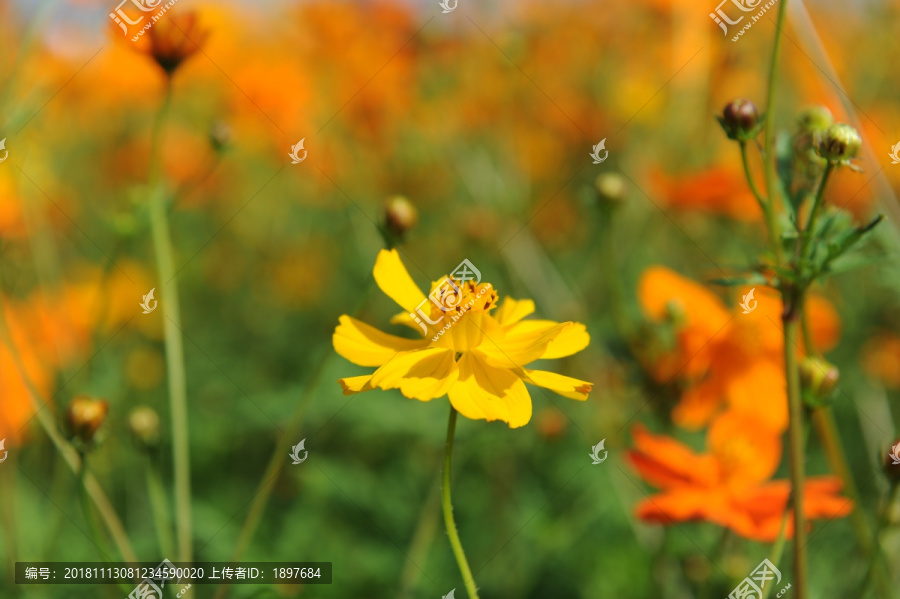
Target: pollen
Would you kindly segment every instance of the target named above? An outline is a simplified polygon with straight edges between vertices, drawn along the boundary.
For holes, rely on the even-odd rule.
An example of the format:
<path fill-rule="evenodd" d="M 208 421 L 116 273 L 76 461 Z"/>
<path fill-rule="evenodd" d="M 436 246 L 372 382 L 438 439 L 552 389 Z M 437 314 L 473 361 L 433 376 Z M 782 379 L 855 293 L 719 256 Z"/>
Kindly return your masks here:
<path fill-rule="evenodd" d="M 449 316 L 458 318 L 469 312 L 488 312 L 496 307 L 499 298 L 498 294 L 491 284 L 486 282 L 478 284 L 472 281 L 461 282 L 447 276 L 431 293 L 432 304 L 431 317 Z"/>

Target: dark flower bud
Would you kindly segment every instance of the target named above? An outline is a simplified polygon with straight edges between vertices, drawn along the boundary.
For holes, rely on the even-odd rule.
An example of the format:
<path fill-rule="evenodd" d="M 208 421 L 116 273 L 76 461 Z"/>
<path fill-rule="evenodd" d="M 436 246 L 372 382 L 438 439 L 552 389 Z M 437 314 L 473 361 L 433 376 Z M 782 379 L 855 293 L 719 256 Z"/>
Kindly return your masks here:
<path fill-rule="evenodd" d="M 409 200 L 402 196 L 393 196 L 386 200 L 384 206 L 384 226 L 390 236 L 398 239 L 402 239 L 406 233 L 416 225 L 418 220 L 418 212 L 416 208 Z"/>
<path fill-rule="evenodd" d="M 729 139 L 741 141 L 750 141 L 756 137 L 760 128 L 760 115 L 754 103 L 745 99 L 737 99 L 726 105 L 721 116 L 717 117 Z"/>
<path fill-rule="evenodd" d="M 128 418 L 129 427 L 133 436 L 140 446 L 150 449 L 157 446 L 160 438 L 160 420 L 158 415 L 155 410 L 147 406 L 138 406 L 131 411 Z"/>
<path fill-rule="evenodd" d="M 818 139 L 816 150 L 820 156 L 831 162 L 843 162 L 855 158 L 861 146 L 861 139 L 857 130 L 850 125 L 839 123 L 830 126 Z"/>
<path fill-rule="evenodd" d="M 895 443 L 889 448 L 887 457 L 884 462 L 884 470 L 890 480 L 900 481 L 900 439 L 897 439 Z"/>
<path fill-rule="evenodd" d="M 823 407 L 831 403 L 832 395 L 840 376 L 837 367 L 823 359 L 807 357 L 801 361 L 799 366 L 801 387 L 804 399 L 809 406 L 813 408 Z"/>
<path fill-rule="evenodd" d="M 108 402 L 85 395 L 80 395 L 71 400 L 67 408 L 67 422 L 70 430 L 75 439 L 83 445 L 88 446 L 92 444 L 98 431 L 106 420 L 109 408 Z"/>
<path fill-rule="evenodd" d="M 149 54 L 170 77 L 183 62 L 200 50 L 208 36 L 209 32 L 200 26 L 195 12 L 189 11 L 178 14 L 167 14 L 156 22 L 147 32 L 150 41 Z"/>
<path fill-rule="evenodd" d="M 619 174 L 610 172 L 606 172 L 597 176 L 594 183 L 598 199 L 601 204 L 614 206 L 618 205 L 624 200 L 626 193 L 626 183 L 624 178 Z"/>

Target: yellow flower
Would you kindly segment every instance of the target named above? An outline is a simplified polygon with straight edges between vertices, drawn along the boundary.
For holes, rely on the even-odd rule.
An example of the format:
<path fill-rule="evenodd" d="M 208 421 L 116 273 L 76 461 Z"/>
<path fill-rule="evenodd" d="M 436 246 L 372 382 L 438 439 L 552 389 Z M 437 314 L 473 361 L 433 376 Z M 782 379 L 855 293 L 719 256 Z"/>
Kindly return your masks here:
<path fill-rule="evenodd" d="M 359 366 L 378 367 L 374 374 L 345 378 L 339 381 L 347 395 L 375 389 L 398 389 L 408 398 L 427 401 L 447 395 L 453 407 L 469 419 L 502 420 L 514 429 L 528 423 L 532 413 L 531 399 L 524 383 L 540 386 L 572 399 L 586 400 L 593 384 L 547 371 L 523 368 L 534 360 L 566 357 L 584 349 L 589 343 L 589 336 L 583 324 L 523 319 L 534 311 L 533 301 L 506 298 L 493 316 L 489 313 L 497 307 L 498 295 L 489 283 L 457 282 L 459 293 L 440 279 L 431 286 L 435 298 L 448 291 L 453 298 L 443 302 L 444 310 L 425 296 L 409 275 L 396 250 L 381 250 L 373 270 L 375 281 L 384 293 L 405 310 L 390 320 L 395 324 L 404 324 L 419 332 L 421 339 L 410 339 L 388 334 L 346 315 L 342 316 L 333 336 L 333 345 L 338 354 Z M 423 303 L 421 317 L 418 323 L 412 316 Z"/>

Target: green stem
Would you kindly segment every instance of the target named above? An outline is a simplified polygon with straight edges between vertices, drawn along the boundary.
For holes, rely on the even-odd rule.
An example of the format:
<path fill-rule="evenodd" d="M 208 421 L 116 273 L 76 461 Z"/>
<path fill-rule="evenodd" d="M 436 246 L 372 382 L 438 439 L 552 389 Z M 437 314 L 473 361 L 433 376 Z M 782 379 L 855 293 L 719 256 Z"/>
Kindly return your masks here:
<path fill-rule="evenodd" d="M 424 564 L 438 528 L 438 514 L 437 507 L 440 497 L 440 476 L 432 484 L 422 509 L 411 540 L 405 565 L 401 575 L 398 596 L 402 599 L 408 599 L 413 597 L 422 572 L 422 564 Z"/>
<path fill-rule="evenodd" d="M 766 218 L 766 223 L 769 222 L 769 210 L 767 200 L 763 197 L 758 189 L 751 171 L 749 164 L 747 149 L 747 144 L 744 140 L 739 142 L 742 161 L 745 177 L 751 190 Z"/>
<path fill-rule="evenodd" d="M 791 497 L 794 516 L 794 576 L 796 587 L 796 599 L 807 599 L 807 540 L 806 519 L 804 509 L 804 464 L 803 429 L 803 407 L 800 394 L 799 369 L 795 340 L 799 329 L 798 306 L 802 304 L 802 294 L 791 294 L 794 296 L 785 298 L 784 337 L 784 352 L 789 410 L 789 456 L 791 480 Z"/>
<path fill-rule="evenodd" d="M 599 218 L 601 230 L 601 238 L 599 250 L 601 254 L 601 264 L 606 266 L 601 269 L 605 279 L 606 293 L 609 299 L 610 311 L 618 333 L 623 341 L 628 344 L 633 343 L 634 335 L 632 320 L 628 312 L 624 282 L 618 267 L 618 262 L 613 233 L 615 216 L 613 208 L 605 208 Z"/>
<path fill-rule="evenodd" d="M 882 536 L 885 529 L 888 528 L 890 512 L 900 490 L 900 481 L 893 479 L 887 495 L 886 501 L 882 509 L 877 522 L 874 538 L 874 550 L 870 556 L 869 565 L 862 596 L 864 596 L 866 591 L 870 588 L 873 582 L 873 575 L 880 571 L 879 565 L 883 557 L 881 545 Z"/>
<path fill-rule="evenodd" d="M 323 354 L 313 372 L 315 373 L 305 387 L 287 427 L 279 439 L 254 495 L 252 503 L 240 532 L 233 552 L 230 558 L 231 562 L 239 562 L 248 548 L 258 528 L 276 480 L 283 468 L 292 443 L 295 443 L 302 424 L 305 411 L 313 397 L 313 392 L 317 389 L 330 362 L 337 354 L 329 350 Z M 373 286 L 371 282 L 360 297 L 353 315 L 359 315 L 371 297 Z M 230 591 L 232 585 L 221 584 L 213 599 L 225 599 Z"/>
<path fill-rule="evenodd" d="M 774 103 L 776 88 L 777 71 L 782 43 L 781 31 L 784 25 L 788 0 L 782 0 L 779 6 L 772 57 L 769 70 L 767 100 L 765 120 L 765 178 L 768 201 L 768 209 L 765 213 L 771 242 L 777 264 L 782 264 L 783 253 L 780 241 L 780 234 L 774 214 L 777 206 L 777 198 L 779 197 L 775 155 L 775 139 L 774 120 L 775 108 Z"/>
<path fill-rule="evenodd" d="M 12 342 L 5 316 L 5 306 L 0 292 L 0 340 L 6 347 L 12 359 L 15 370 L 27 390 L 27 394 L 38 421 L 73 472 L 80 477 L 80 486 L 84 488 L 103 520 L 123 559 L 128 562 L 138 561 L 126 532 L 111 503 L 96 479 L 83 469 L 83 462 L 75 448 L 66 440 L 58 429 L 50 409 L 45 410 L 46 399 L 43 398 L 26 370 L 21 356 L 16 347 Z"/>
<path fill-rule="evenodd" d="M 171 237 L 167 217 L 167 206 L 162 169 L 161 138 L 171 103 L 171 82 L 167 77 L 165 87 L 164 98 L 153 129 L 151 149 L 151 164 L 149 180 L 150 197 L 149 202 L 150 221 L 160 283 L 160 304 L 162 309 L 172 428 L 175 506 L 178 552 L 179 561 L 192 562 L 192 530 L 189 440 L 187 398 L 181 321 L 178 290 Z"/>
<path fill-rule="evenodd" d="M 801 275 L 805 274 L 810 255 L 812 240 L 815 235 L 815 227 L 823 202 L 824 191 L 829 177 L 834 167 L 833 163 L 828 162 L 825 168 L 819 185 L 816 193 L 807 224 L 802 233 L 802 243 L 800 253 L 800 263 L 799 263 Z"/>
<path fill-rule="evenodd" d="M 451 480 L 452 454 L 456 424 L 458 413 L 455 408 L 451 406 L 448 427 L 444 461 L 442 497 L 442 504 L 445 523 L 453 552 L 463 578 L 470 599 L 478 599 L 477 588 L 462 546 L 459 537 L 453 514 L 453 508 L 451 498 Z"/>
<path fill-rule="evenodd" d="M 88 471 L 87 464 L 87 457 L 85 453 L 78 451 L 81 462 L 81 466 L 77 478 L 83 513 L 93 540 L 97 548 L 102 560 L 107 562 L 111 561 L 109 557 L 94 514 L 91 508 L 91 502 L 86 483 L 86 476 Z"/>
<path fill-rule="evenodd" d="M 786 527 L 788 519 L 788 515 L 789 511 L 786 508 L 781 523 L 778 536 L 772 548 L 769 561 L 774 565 L 778 567 L 781 560 L 786 539 Z M 775 584 L 767 584 L 763 589 L 762 597 L 759 599 L 767 599 Z"/>
<path fill-rule="evenodd" d="M 148 453 L 146 471 L 146 482 L 151 510 L 154 521 L 160 551 L 164 556 L 173 555 L 175 543 L 172 536 L 170 512 L 165 490 L 155 456 Z"/>

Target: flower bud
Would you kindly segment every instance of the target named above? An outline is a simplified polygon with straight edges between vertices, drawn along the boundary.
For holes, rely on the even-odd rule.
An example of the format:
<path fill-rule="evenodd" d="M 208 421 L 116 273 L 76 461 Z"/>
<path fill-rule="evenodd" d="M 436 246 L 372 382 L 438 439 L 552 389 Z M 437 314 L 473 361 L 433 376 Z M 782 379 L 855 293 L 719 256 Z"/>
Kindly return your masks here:
<path fill-rule="evenodd" d="M 156 447 L 159 441 L 160 433 L 160 420 L 158 415 L 155 410 L 147 406 L 138 406 L 131 411 L 128 418 L 129 427 L 134 438 L 138 444 L 145 448 L 152 448 Z"/>
<path fill-rule="evenodd" d="M 884 470 L 890 480 L 900 481 L 900 439 L 897 439 L 895 443 L 889 448 L 887 457 L 884 462 Z"/>
<path fill-rule="evenodd" d="M 850 125 L 839 123 L 831 126 L 819 137 L 816 150 L 820 156 L 831 162 L 841 162 L 850 160 L 856 156 L 861 146 L 861 139 L 857 130 Z"/>
<path fill-rule="evenodd" d="M 839 379 L 839 371 L 836 366 L 820 358 L 805 357 L 799 365 L 801 387 L 804 400 L 810 407 L 815 408 L 823 407 L 831 403 L 832 395 Z"/>
<path fill-rule="evenodd" d="M 384 225 L 389 235 L 398 239 L 402 239 L 406 233 L 416 225 L 418 220 L 418 212 L 415 206 L 406 198 L 402 196 L 393 196 L 386 200 L 384 206 Z"/>
<path fill-rule="evenodd" d="M 799 115 L 797 124 L 799 130 L 811 133 L 825 130 L 833 124 L 833 118 L 831 112 L 824 106 L 817 105 L 805 108 Z"/>
<path fill-rule="evenodd" d="M 209 132 L 209 142 L 213 149 L 217 154 L 223 152 L 230 144 L 232 135 L 231 134 L 231 129 L 224 121 L 218 121 L 214 123 Z"/>
<path fill-rule="evenodd" d="M 85 395 L 81 395 L 72 399 L 67 408 L 67 422 L 70 430 L 77 441 L 85 445 L 91 445 L 98 431 L 105 421 L 108 413 L 108 402 Z"/>
<path fill-rule="evenodd" d="M 602 205 L 616 206 L 621 204 L 625 197 L 626 193 L 626 184 L 625 180 L 621 175 L 611 172 L 604 172 L 597 176 L 594 183 L 599 203 Z"/>
<path fill-rule="evenodd" d="M 760 121 L 760 115 L 754 103 L 745 99 L 737 99 L 725 106 L 722 116 L 717 117 L 729 139 L 741 141 L 750 141 L 758 135 Z"/>
<path fill-rule="evenodd" d="M 196 13 L 192 11 L 176 14 L 169 14 L 155 23 L 147 32 L 150 44 L 149 54 L 166 73 L 170 77 L 184 61 L 196 53 L 205 42 L 209 33 L 206 29 L 200 27 Z"/>

